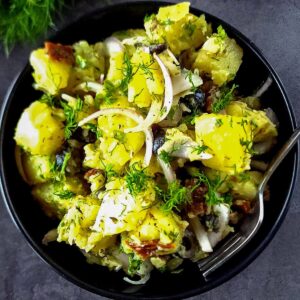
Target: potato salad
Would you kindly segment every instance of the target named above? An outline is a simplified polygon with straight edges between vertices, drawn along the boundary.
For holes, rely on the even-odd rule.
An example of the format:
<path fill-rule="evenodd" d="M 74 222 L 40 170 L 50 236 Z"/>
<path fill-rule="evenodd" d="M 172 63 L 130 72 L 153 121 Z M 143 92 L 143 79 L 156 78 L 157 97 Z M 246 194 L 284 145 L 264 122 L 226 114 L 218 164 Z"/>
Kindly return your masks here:
<path fill-rule="evenodd" d="M 89 262 L 116 271 L 123 271 L 125 281 L 134 284 L 143 284 L 148 280 L 153 269 L 163 272 L 180 272 L 185 260 L 196 262 L 211 254 L 218 243 L 235 230 L 246 215 L 250 214 L 255 204 L 257 189 L 267 164 L 259 158 L 271 149 L 276 142 L 278 124 L 271 109 L 262 109 L 259 97 L 261 92 L 241 96 L 235 77 L 242 63 L 243 50 L 221 25 L 208 23 L 204 15 L 197 16 L 189 12 L 189 2 L 183 2 L 175 5 L 161 7 L 156 14 L 145 15 L 144 28 L 119 31 L 93 45 L 83 39 L 71 45 L 49 42 L 30 54 L 30 63 L 33 70 L 34 88 L 40 91 L 40 98 L 33 101 L 22 113 L 15 129 L 16 161 L 20 174 L 31 188 L 32 196 L 40 205 L 46 216 L 57 220 L 57 227 L 45 232 L 44 244 L 55 242 L 76 245 Z"/>

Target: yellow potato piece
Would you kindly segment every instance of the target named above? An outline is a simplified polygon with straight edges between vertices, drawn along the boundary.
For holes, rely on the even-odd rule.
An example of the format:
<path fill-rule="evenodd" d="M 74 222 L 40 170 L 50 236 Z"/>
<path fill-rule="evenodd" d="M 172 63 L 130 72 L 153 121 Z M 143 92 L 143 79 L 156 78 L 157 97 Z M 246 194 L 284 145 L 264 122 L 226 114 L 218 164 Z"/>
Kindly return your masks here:
<path fill-rule="evenodd" d="M 124 52 L 112 52 L 109 61 L 109 67 L 106 79 L 113 82 L 119 82 L 122 80 L 123 76 L 123 71 L 122 71 L 124 67 L 123 65 L 124 63 Z"/>
<path fill-rule="evenodd" d="M 30 58 L 30 63 L 34 70 L 33 76 L 35 81 L 36 88 L 44 91 L 52 95 L 57 94 L 63 88 L 67 87 L 70 74 L 72 66 L 64 62 L 51 59 L 47 53 L 45 49 L 37 49 L 31 53 Z"/>
<path fill-rule="evenodd" d="M 197 142 L 202 143 L 208 147 L 207 152 L 214 156 L 210 159 L 201 161 L 206 166 L 213 169 L 226 172 L 228 174 L 233 174 L 242 172 L 250 169 L 250 158 L 251 160 L 250 150 L 253 140 L 251 123 L 249 119 L 245 117 L 237 117 L 225 115 L 203 114 L 203 115 L 195 119 L 195 124 L 196 138 Z"/>
<path fill-rule="evenodd" d="M 52 109 L 47 105 L 38 101 L 34 101 L 28 108 L 24 110 L 18 123 L 15 134 L 15 139 L 17 144 L 32 154 L 43 155 L 49 155 L 54 153 L 59 150 L 62 145 L 64 141 L 64 126 L 62 122 L 54 117 L 52 113 Z"/>
<path fill-rule="evenodd" d="M 223 38 L 212 36 L 207 40 L 199 51 L 193 66 L 193 68 L 197 68 L 203 74 L 208 74 L 212 78 L 213 82 L 219 86 L 221 86 L 227 82 L 231 81 L 235 76 L 242 62 L 243 50 L 239 46 L 234 39 L 231 39 L 227 37 Z"/>
<path fill-rule="evenodd" d="M 132 231 L 128 232 L 127 238 L 137 245 L 142 244 L 148 241 L 157 241 L 160 246 L 156 253 L 158 255 L 168 254 L 176 252 L 182 241 L 182 239 L 185 230 L 188 225 L 188 223 L 180 218 L 180 217 L 173 212 L 165 213 L 158 204 L 148 210 L 146 217 L 139 227 Z M 125 243 L 122 238 L 122 244 L 123 242 L 126 248 L 126 241 Z M 170 246 L 163 249 L 163 245 Z"/>
<path fill-rule="evenodd" d="M 157 15 L 157 19 L 162 22 L 168 19 L 175 22 L 179 20 L 189 13 L 189 9 L 190 3 L 188 2 L 184 2 L 173 5 L 162 7 L 159 10 Z"/>
<path fill-rule="evenodd" d="M 138 107 L 149 107 L 153 98 L 153 94 L 158 95 L 162 95 L 164 92 L 164 79 L 159 66 L 150 54 L 140 50 L 137 50 L 133 55 L 131 59 L 131 63 L 133 67 L 133 76 L 128 86 L 128 100 L 135 103 Z"/>
<path fill-rule="evenodd" d="M 262 142 L 270 138 L 274 138 L 278 135 L 276 127 L 272 122 L 267 116 L 265 112 L 260 110 L 255 110 L 248 107 L 247 104 L 239 101 L 234 101 L 227 106 L 226 109 L 227 114 L 234 116 L 245 117 L 249 118 L 252 122 L 253 132 L 254 138 L 254 142 Z"/>

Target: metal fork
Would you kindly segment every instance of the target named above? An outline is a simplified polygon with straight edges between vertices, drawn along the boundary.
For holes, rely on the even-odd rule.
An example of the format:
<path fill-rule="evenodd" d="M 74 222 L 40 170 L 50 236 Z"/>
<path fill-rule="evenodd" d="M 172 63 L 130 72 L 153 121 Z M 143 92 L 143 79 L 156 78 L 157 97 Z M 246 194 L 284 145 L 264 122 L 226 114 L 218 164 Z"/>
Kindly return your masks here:
<path fill-rule="evenodd" d="M 206 280 L 210 273 L 211 273 L 222 265 L 243 248 L 253 237 L 257 232 L 261 225 L 264 217 L 264 191 L 267 183 L 270 178 L 279 165 L 290 151 L 300 136 L 300 127 L 298 127 L 276 155 L 270 163 L 258 188 L 257 199 L 257 204 L 255 205 L 253 213 L 246 218 L 241 226 L 239 231 L 227 240 L 221 247 L 208 257 L 198 263 L 199 268 L 203 276 Z"/>

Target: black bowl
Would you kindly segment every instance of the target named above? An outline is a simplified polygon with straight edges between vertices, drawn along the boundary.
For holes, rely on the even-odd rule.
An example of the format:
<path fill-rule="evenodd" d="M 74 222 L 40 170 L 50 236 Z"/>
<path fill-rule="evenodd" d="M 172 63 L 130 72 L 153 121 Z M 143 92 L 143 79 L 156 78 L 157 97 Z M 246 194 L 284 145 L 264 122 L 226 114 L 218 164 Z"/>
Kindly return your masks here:
<path fill-rule="evenodd" d="M 74 247 L 57 243 L 44 246 L 41 241 L 45 233 L 54 227 L 55 223 L 46 217 L 32 198 L 29 187 L 23 182 L 18 172 L 13 154 L 15 145 L 13 138 L 15 127 L 22 112 L 31 102 L 39 97 L 40 93 L 32 88 L 31 68 L 28 64 L 13 84 L 6 97 L 1 113 L 1 159 L 0 164 L 1 172 L 2 194 L 12 218 L 29 243 L 39 256 L 63 276 L 79 286 L 98 294 L 112 298 L 129 299 L 137 298 L 144 299 L 171 299 L 189 297 L 209 290 L 229 279 L 246 267 L 268 244 L 278 229 L 287 211 L 297 172 L 298 151 L 294 150 L 282 163 L 270 181 L 271 200 L 266 205 L 264 222 L 256 236 L 241 252 L 212 274 L 208 281 L 204 281 L 196 265 L 191 263 L 185 263 L 183 272 L 177 275 L 153 273 L 150 281 L 145 286 L 133 286 L 123 281 L 123 272 L 110 272 L 105 268 L 95 265 L 87 264 L 83 255 Z M 208 20 L 212 22 L 215 27 L 222 24 L 230 36 L 236 39 L 238 43 L 244 50 L 244 61 L 236 78 L 239 89 L 244 95 L 250 95 L 270 75 L 274 81 L 262 98 L 263 104 L 273 109 L 279 118 L 280 123 L 278 148 L 291 134 L 295 126 L 295 119 L 285 92 L 277 75 L 258 49 L 245 37 L 238 31 L 216 17 L 206 14 Z M 156 12 L 159 6 L 164 4 L 160 2 L 148 1 L 108 6 L 87 16 L 58 33 L 52 40 L 63 43 L 72 43 L 81 39 L 85 39 L 92 43 L 100 40 L 110 35 L 113 31 L 129 28 L 142 27 L 145 14 Z M 198 15 L 203 13 L 195 8 L 190 11 Z"/>

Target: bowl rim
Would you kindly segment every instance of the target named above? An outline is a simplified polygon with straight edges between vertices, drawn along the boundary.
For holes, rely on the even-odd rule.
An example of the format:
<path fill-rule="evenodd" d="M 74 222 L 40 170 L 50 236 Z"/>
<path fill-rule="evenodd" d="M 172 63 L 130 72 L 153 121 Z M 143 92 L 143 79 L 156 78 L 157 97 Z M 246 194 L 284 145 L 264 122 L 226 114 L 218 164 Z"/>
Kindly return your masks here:
<path fill-rule="evenodd" d="M 246 268 L 263 251 L 273 238 L 283 221 L 287 213 L 291 200 L 297 178 L 299 165 L 299 141 L 294 150 L 292 176 L 292 180 L 286 194 L 283 206 L 276 220 L 264 240 L 242 261 L 237 265 L 231 268 L 230 271 L 213 281 L 208 283 L 206 287 L 201 287 L 170 296 L 159 296 L 145 297 L 128 295 L 121 292 L 112 292 L 98 288 L 88 283 L 81 280 L 69 272 L 65 270 L 50 257 L 31 237 L 24 227 L 15 211 L 13 203 L 8 192 L 3 163 L 3 151 L 0 151 L 0 191 L 7 210 L 13 222 L 17 228 L 25 238 L 27 242 L 34 251 L 46 264 L 51 266 L 59 275 L 76 285 L 84 289 L 99 295 L 116 299 L 176 299 L 194 296 L 208 291 L 224 283 Z M 245 43 L 251 52 L 255 54 L 268 70 L 272 76 L 275 83 L 281 94 L 286 107 L 293 130 L 296 128 L 296 120 L 293 108 L 282 83 L 276 72 L 267 60 L 260 49 L 248 38 L 237 29 L 221 19 L 196 7 L 191 4 L 190 11 L 197 14 L 204 13 L 207 17 L 211 17 L 218 22 L 225 25 L 236 36 Z M 0 146 L 3 150 L 3 143 L 4 135 L 3 124 L 5 124 L 8 116 L 8 108 L 19 83 L 28 72 L 31 67 L 28 62 L 23 69 L 18 73 L 10 85 L 6 93 L 0 112 Z M 123 3 L 110 4 L 92 11 L 91 11 L 61 28 L 58 32 L 63 31 L 84 19 L 89 18 L 94 15 L 98 15 L 112 9 L 124 7 L 124 10 L 128 5 L 137 6 L 149 5 L 152 1 L 138 1 L 136 0 Z M 160 1 L 156 3 L 160 6 L 171 5 L 176 3 L 165 1 Z M 48 37 L 50 40 L 55 37 L 57 33 Z"/>

